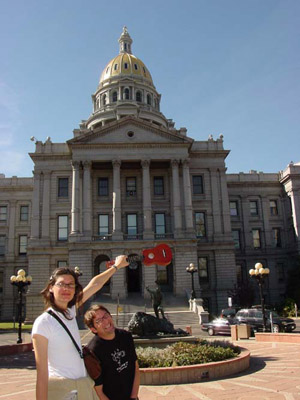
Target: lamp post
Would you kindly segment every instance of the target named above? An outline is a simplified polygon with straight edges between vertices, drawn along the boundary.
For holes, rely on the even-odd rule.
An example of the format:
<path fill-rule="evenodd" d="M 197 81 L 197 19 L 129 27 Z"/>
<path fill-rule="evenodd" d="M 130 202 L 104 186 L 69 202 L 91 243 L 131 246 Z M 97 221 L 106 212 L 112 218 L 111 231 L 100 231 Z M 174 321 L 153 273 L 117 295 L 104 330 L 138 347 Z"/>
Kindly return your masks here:
<path fill-rule="evenodd" d="M 20 269 L 17 274 L 17 276 L 13 275 L 10 277 L 10 281 L 12 285 L 16 286 L 18 290 L 19 299 L 18 300 L 18 321 L 19 325 L 18 330 L 18 338 L 17 343 L 22 343 L 22 338 L 21 334 L 22 326 L 22 319 L 23 293 L 25 293 L 25 287 L 26 287 L 31 284 L 32 280 L 32 276 L 25 276 L 26 274 L 24 270 Z"/>
<path fill-rule="evenodd" d="M 193 263 L 190 263 L 190 264 L 186 269 L 187 272 L 191 274 L 192 287 L 191 296 L 191 300 L 195 299 L 196 296 L 194 286 L 194 280 L 193 275 L 196 271 L 197 273 L 197 269 Z"/>
<path fill-rule="evenodd" d="M 257 283 L 258 283 L 260 296 L 261 304 L 263 319 L 263 332 L 266 332 L 266 323 L 265 306 L 264 301 L 263 292 L 262 288 L 265 277 L 269 275 L 270 271 L 268 268 L 263 268 L 263 266 L 260 262 L 255 264 L 255 269 L 251 269 L 250 268 L 249 273 L 252 278 L 256 279 Z"/>

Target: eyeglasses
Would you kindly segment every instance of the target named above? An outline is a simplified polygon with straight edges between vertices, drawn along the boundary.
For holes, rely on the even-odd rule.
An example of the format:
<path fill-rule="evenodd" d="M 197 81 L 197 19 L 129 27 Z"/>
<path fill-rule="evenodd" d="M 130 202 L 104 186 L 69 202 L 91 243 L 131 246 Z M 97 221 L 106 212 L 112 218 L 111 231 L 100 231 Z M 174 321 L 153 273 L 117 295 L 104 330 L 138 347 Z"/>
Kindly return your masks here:
<path fill-rule="evenodd" d="M 103 317 L 96 320 L 94 322 L 95 325 L 99 325 L 103 323 L 103 321 L 107 319 L 111 316 L 110 314 L 106 312 L 103 316 Z"/>
<path fill-rule="evenodd" d="M 59 283 L 55 283 L 54 286 L 56 286 L 60 288 L 69 289 L 75 289 L 76 285 L 72 283 L 69 284 L 61 282 L 57 282 Z"/>

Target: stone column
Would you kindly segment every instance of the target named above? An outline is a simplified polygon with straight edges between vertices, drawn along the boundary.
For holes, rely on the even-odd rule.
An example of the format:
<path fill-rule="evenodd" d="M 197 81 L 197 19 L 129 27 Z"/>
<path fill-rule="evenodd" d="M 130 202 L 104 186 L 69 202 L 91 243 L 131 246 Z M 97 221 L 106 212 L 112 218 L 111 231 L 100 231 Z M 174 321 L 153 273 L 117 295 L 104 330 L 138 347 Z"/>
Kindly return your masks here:
<path fill-rule="evenodd" d="M 149 167 L 150 165 L 150 160 L 142 160 L 141 165 L 142 165 L 143 177 L 143 204 L 144 224 L 143 239 L 152 239 L 154 238 L 154 234 L 152 228 L 152 219 L 151 198 L 150 175 Z"/>
<path fill-rule="evenodd" d="M 191 184 L 190 175 L 189 164 L 190 160 L 189 159 L 185 159 L 184 161 L 183 159 L 183 190 L 184 198 L 185 218 L 185 222 L 186 234 L 190 237 L 195 237 L 195 233 L 193 217 L 192 197 L 191 190 Z"/>
<path fill-rule="evenodd" d="M 177 237 L 181 236 L 182 232 L 182 221 L 181 204 L 181 200 L 179 178 L 179 161 L 174 159 L 171 161 L 172 171 L 172 193 L 173 201 L 174 223 L 174 233 L 175 237 Z"/>
<path fill-rule="evenodd" d="M 261 231 L 261 247 L 272 247 L 272 233 L 270 227 L 269 219 L 270 201 L 268 197 L 262 197 L 262 217 L 263 221 L 264 231 L 265 232 Z M 264 239 L 263 237 L 264 234 Z"/>
<path fill-rule="evenodd" d="M 71 235 L 75 235 L 79 234 L 79 162 L 77 161 L 73 161 L 72 164 L 72 199 L 71 220 Z"/>
<path fill-rule="evenodd" d="M 221 217 L 220 213 L 219 196 L 219 191 L 218 189 L 219 187 L 217 175 L 217 170 L 213 167 L 210 171 L 211 186 L 212 200 L 213 217 L 214 231 L 214 236 L 215 240 L 219 240 L 221 235 Z"/>
<path fill-rule="evenodd" d="M 112 208 L 113 216 L 113 229 L 112 236 L 113 240 L 122 240 L 123 236 L 121 228 L 121 198 L 120 175 L 120 171 L 121 161 L 119 160 L 113 160 L 113 210 Z"/>
<path fill-rule="evenodd" d="M 50 234 L 50 182 L 51 174 L 49 171 L 45 171 L 44 173 L 43 171 L 43 194 L 42 199 L 43 197 L 42 208 L 42 239 L 46 239 L 49 240 Z"/>
<path fill-rule="evenodd" d="M 38 239 L 40 235 L 40 181 L 41 173 L 36 171 L 34 171 L 34 185 L 33 194 L 32 209 L 31 230 L 31 239 Z"/>
<path fill-rule="evenodd" d="M 16 200 L 10 200 L 9 205 L 9 220 L 8 239 L 8 257 L 13 257 L 15 252 L 15 248 L 16 238 L 15 234 L 16 216 Z"/>
<path fill-rule="evenodd" d="M 91 238 L 92 232 L 92 197 L 91 174 L 91 162 L 86 160 L 83 164 L 83 236 Z"/>
<path fill-rule="evenodd" d="M 226 171 L 225 168 L 219 168 L 220 184 L 221 188 L 222 210 L 223 225 L 224 229 L 224 233 L 226 236 L 226 240 L 232 240 L 232 232 L 231 227 L 230 210 L 229 203 L 228 190 L 225 171 Z"/>

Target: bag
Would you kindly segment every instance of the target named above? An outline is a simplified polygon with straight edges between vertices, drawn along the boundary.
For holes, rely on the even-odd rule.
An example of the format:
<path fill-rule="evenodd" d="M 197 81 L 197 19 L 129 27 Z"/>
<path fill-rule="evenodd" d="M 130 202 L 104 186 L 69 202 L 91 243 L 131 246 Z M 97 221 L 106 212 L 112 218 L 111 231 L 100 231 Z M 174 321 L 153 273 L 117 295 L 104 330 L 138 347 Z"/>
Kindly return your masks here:
<path fill-rule="evenodd" d="M 102 371 L 101 365 L 99 360 L 95 354 L 86 346 L 82 346 L 82 354 L 86 369 L 90 377 L 94 380 L 95 380 L 101 375 Z"/>
<path fill-rule="evenodd" d="M 84 360 L 85 366 L 90 377 L 94 380 L 98 378 L 101 374 L 102 370 L 100 362 L 96 355 L 86 346 L 83 346 L 81 350 L 67 327 L 64 323 L 52 310 L 48 310 L 47 313 L 48 313 L 58 321 L 66 331 L 70 337 L 75 347 L 78 352 L 80 357 Z"/>

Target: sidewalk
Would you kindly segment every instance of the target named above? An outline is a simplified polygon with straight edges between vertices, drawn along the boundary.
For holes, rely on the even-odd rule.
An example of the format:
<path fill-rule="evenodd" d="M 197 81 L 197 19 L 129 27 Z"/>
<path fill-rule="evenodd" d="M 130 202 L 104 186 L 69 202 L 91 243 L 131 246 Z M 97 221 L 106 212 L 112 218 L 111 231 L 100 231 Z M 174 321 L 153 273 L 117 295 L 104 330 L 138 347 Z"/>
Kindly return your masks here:
<path fill-rule="evenodd" d="M 248 370 L 240 374 L 225 379 L 191 384 L 158 386 L 141 386 L 140 391 L 140 400 L 252 400 L 300 400 L 300 344 L 264 343 L 257 343 L 254 339 L 235 342 L 236 344 L 248 348 L 251 352 L 251 362 Z M 0 358 L 0 400 L 35 400 L 35 383 L 36 375 L 33 352 Z"/>

